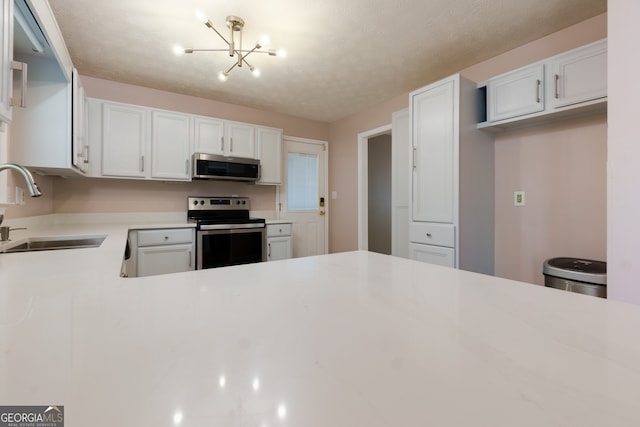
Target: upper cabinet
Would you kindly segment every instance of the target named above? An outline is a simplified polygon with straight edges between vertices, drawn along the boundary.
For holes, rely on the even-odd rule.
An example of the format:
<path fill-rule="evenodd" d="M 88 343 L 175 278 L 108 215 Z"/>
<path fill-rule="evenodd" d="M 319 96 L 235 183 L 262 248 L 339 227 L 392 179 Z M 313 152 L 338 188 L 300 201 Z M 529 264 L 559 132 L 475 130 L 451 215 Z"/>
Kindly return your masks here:
<path fill-rule="evenodd" d="M 13 0 L 0 0 L 0 62 L 1 66 L 0 71 L 0 124 L 11 122 L 12 73 L 13 49 Z"/>
<path fill-rule="evenodd" d="M 232 157 L 255 158 L 254 133 L 254 126 L 249 124 L 206 117 L 197 116 L 194 118 L 195 136 L 195 141 L 194 152 L 201 153 L 228 156 Z"/>
<path fill-rule="evenodd" d="M 544 109 L 543 91 L 542 84 L 544 77 L 544 64 L 535 64 L 493 79 L 487 83 L 487 91 L 488 119 L 492 122 L 519 116 L 538 112 Z"/>
<path fill-rule="evenodd" d="M 261 163 L 260 179 L 257 184 L 280 185 L 282 180 L 282 129 L 258 126 L 256 128 L 256 158 L 260 159 Z"/>
<path fill-rule="evenodd" d="M 163 111 L 152 111 L 151 177 L 155 179 L 174 180 L 190 180 L 191 128 L 191 117 L 185 114 Z"/>
<path fill-rule="evenodd" d="M 105 102 L 97 107 L 101 109 L 97 120 L 91 122 L 91 127 L 101 123 L 102 129 L 93 129 L 100 132 L 101 148 L 101 168 L 100 175 L 105 176 L 139 178 L 145 178 L 148 170 L 147 163 L 148 159 L 147 152 L 149 134 L 148 125 L 148 113 L 144 108 L 140 107 Z"/>
<path fill-rule="evenodd" d="M 607 47 L 606 40 L 574 50 L 551 59 L 551 69 L 553 76 L 553 96 L 550 101 L 554 109 L 600 99 L 605 99 L 607 95 Z"/>
<path fill-rule="evenodd" d="M 88 120 L 87 129 L 91 161 L 90 176 L 113 178 L 148 179 L 167 181 L 191 181 L 191 159 L 194 152 L 246 158 L 258 158 L 261 162 L 262 177 L 258 184 L 276 185 L 281 183 L 282 130 L 237 122 L 97 99 L 88 99 Z"/>
<path fill-rule="evenodd" d="M 23 70 L 21 76 L 14 71 L 13 91 L 20 94 L 20 100 L 11 112 L 12 117 L 8 156 L 10 161 L 28 167 L 34 172 L 61 175 L 81 175 L 88 165 L 84 123 L 84 96 L 78 76 L 75 71 L 60 31 L 48 2 L 43 0 L 15 0 L 14 6 L 13 63 Z"/>
<path fill-rule="evenodd" d="M 485 94 L 486 117 L 480 119 L 479 128 L 505 129 L 520 126 L 540 123 L 590 112 L 606 112 L 607 90 L 607 39 L 599 41 L 521 68 L 495 77 L 479 85 L 479 94 Z"/>

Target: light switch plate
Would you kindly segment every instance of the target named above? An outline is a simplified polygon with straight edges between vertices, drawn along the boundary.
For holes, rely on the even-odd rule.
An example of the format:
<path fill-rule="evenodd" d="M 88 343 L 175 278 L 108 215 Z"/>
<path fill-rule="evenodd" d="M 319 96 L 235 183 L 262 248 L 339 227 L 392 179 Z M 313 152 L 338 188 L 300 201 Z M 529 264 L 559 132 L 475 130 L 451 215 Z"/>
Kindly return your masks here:
<path fill-rule="evenodd" d="M 514 192 L 514 206 L 525 206 L 525 192 L 523 191 L 518 191 Z"/>

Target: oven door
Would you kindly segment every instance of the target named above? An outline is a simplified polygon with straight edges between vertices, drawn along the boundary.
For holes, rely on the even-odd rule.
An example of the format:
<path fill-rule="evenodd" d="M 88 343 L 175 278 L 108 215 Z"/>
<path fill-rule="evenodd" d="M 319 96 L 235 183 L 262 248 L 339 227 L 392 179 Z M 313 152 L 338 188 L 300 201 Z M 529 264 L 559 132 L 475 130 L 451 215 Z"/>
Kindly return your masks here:
<path fill-rule="evenodd" d="M 266 227 L 262 224 L 234 224 L 232 225 L 223 225 L 203 226 L 197 233 L 197 244 L 196 248 L 197 256 L 196 269 L 204 269 L 266 261 Z"/>

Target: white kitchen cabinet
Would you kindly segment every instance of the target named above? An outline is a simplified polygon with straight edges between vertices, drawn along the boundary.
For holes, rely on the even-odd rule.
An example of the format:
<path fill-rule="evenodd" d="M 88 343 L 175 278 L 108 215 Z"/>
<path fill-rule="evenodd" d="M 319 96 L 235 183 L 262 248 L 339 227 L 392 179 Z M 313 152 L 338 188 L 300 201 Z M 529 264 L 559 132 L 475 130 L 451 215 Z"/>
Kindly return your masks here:
<path fill-rule="evenodd" d="M 83 93 L 77 72 L 73 67 L 67 49 L 48 2 L 44 1 L 25 2 L 16 0 L 15 4 L 14 45 L 14 58 L 27 66 L 26 92 L 18 88 L 22 82 L 16 78 L 15 89 L 24 96 L 25 106 L 13 108 L 9 150 L 9 161 L 28 167 L 37 173 L 70 176 L 82 175 L 87 168 L 86 147 L 83 124 L 84 108 Z"/>
<path fill-rule="evenodd" d="M 553 96 L 551 100 L 553 108 L 558 108 L 607 97 L 607 40 L 603 40 L 554 57 L 551 61 L 551 68 L 553 75 Z"/>
<path fill-rule="evenodd" d="M 254 126 L 249 124 L 206 117 L 198 116 L 194 118 L 194 131 L 195 137 L 194 152 L 227 156 L 232 157 L 251 158 L 255 158 L 254 133 Z"/>
<path fill-rule="evenodd" d="M 193 270 L 195 265 L 195 255 L 194 242 L 195 230 L 191 228 L 171 228 L 164 229 L 130 230 L 129 235 L 129 241 L 131 256 L 127 270 L 129 277 L 139 277 L 188 271 Z"/>
<path fill-rule="evenodd" d="M 192 178 L 190 172 L 191 136 L 191 117 L 185 114 L 157 110 L 152 112 L 151 165 L 151 178 L 155 179 L 188 181 Z"/>
<path fill-rule="evenodd" d="M 146 156 L 149 136 L 148 127 L 148 120 L 149 110 L 143 107 L 117 103 L 103 102 L 101 106 L 101 161 L 101 176 L 140 178 L 145 178 L 147 173 Z"/>
<path fill-rule="evenodd" d="M 413 165 L 411 198 L 410 253 L 413 259 L 489 274 L 493 274 L 494 184 L 494 137 L 477 129 L 475 125 L 477 116 L 477 85 L 457 74 L 412 92 L 410 98 L 411 139 L 413 150 Z"/>
<path fill-rule="evenodd" d="M 255 157 L 254 126 L 246 123 L 234 122 L 227 121 L 225 124 L 225 136 L 228 143 L 225 154 L 232 157 L 253 158 Z"/>
<path fill-rule="evenodd" d="M 213 154 L 220 155 L 224 155 L 224 129 L 225 121 L 223 120 L 206 117 L 196 116 L 194 119 L 194 152 L 199 153 Z"/>
<path fill-rule="evenodd" d="M 72 162 L 75 167 L 81 171 L 86 173 L 89 167 L 89 149 L 87 133 L 87 105 L 84 88 L 81 83 L 77 70 L 75 68 L 72 73 L 72 109 L 73 113 L 72 128 Z"/>
<path fill-rule="evenodd" d="M 256 142 L 256 158 L 260 160 L 261 171 L 260 172 L 260 178 L 257 184 L 280 185 L 282 181 L 282 130 L 280 129 L 260 126 L 256 126 L 255 130 Z"/>
<path fill-rule="evenodd" d="M 13 80 L 12 66 L 13 56 L 13 0 L 0 0 L 0 101 L 0 124 L 11 122 L 11 103 Z"/>
<path fill-rule="evenodd" d="M 410 243 L 410 258 L 414 260 L 420 261 L 452 268 L 455 268 L 455 252 L 454 248 L 444 247 L 424 244 Z"/>
<path fill-rule="evenodd" d="M 292 248 L 292 223 L 271 223 L 267 225 L 267 261 L 271 261 L 291 258 L 293 253 Z"/>
<path fill-rule="evenodd" d="M 539 63 L 525 67 L 492 79 L 487 83 L 487 105 L 489 106 L 488 117 L 490 121 L 496 121 L 533 113 L 544 110 L 543 88 L 544 74 L 544 64 Z"/>
<path fill-rule="evenodd" d="M 494 77 L 479 85 L 479 94 L 485 94 L 486 118 L 479 114 L 477 127 L 492 130 L 507 130 L 512 128 L 545 123 L 556 120 L 591 113 L 605 112 L 607 104 L 607 40 L 603 39 L 501 75 Z"/>

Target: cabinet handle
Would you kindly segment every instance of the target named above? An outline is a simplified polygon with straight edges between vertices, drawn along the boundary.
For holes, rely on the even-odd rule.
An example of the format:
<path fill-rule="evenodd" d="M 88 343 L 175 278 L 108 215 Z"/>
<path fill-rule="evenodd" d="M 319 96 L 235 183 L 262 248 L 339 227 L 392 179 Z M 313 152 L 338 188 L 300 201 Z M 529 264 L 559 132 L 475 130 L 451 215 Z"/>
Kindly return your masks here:
<path fill-rule="evenodd" d="M 268 243 L 268 252 L 267 257 L 270 258 L 271 256 L 271 243 Z"/>
<path fill-rule="evenodd" d="M 554 95 L 557 100 L 559 97 L 559 75 L 555 73 L 554 78 L 555 78 L 554 83 Z"/>
<path fill-rule="evenodd" d="M 416 163 L 415 161 L 417 148 L 415 147 L 413 147 L 412 165 L 413 169 L 417 168 L 416 167 Z"/>
<path fill-rule="evenodd" d="M 186 163 L 185 173 L 188 175 L 189 173 L 189 161 L 187 158 L 185 163 Z"/>
<path fill-rule="evenodd" d="M 221 143 L 220 147 L 221 145 L 221 147 L 220 151 L 223 152 L 224 150 L 224 137 L 222 136 L 220 137 Z"/>
<path fill-rule="evenodd" d="M 538 79 L 537 81 L 536 88 L 536 102 L 539 103 L 541 102 L 540 90 L 541 88 L 541 80 Z"/>
<path fill-rule="evenodd" d="M 10 102 L 12 106 L 18 106 L 24 108 L 28 105 L 26 105 L 27 79 L 27 70 L 29 64 L 17 61 L 12 61 L 11 66 L 12 70 L 21 71 L 21 95 L 19 99 L 11 98 L 11 102 Z"/>
<path fill-rule="evenodd" d="M 85 145 L 85 157 L 84 162 L 85 164 L 89 164 L 89 145 Z"/>
<path fill-rule="evenodd" d="M 140 162 L 141 168 L 141 172 L 144 172 L 144 155 L 142 155 L 141 158 L 141 164 Z"/>
<path fill-rule="evenodd" d="M 190 249 L 188 252 L 189 261 L 188 262 L 188 267 L 192 268 L 192 252 Z"/>
<path fill-rule="evenodd" d="M 231 136 L 230 141 L 230 152 L 233 152 L 233 139 Z"/>
<path fill-rule="evenodd" d="M 432 234 L 430 233 L 426 233 L 426 236 L 430 238 L 432 237 Z"/>

